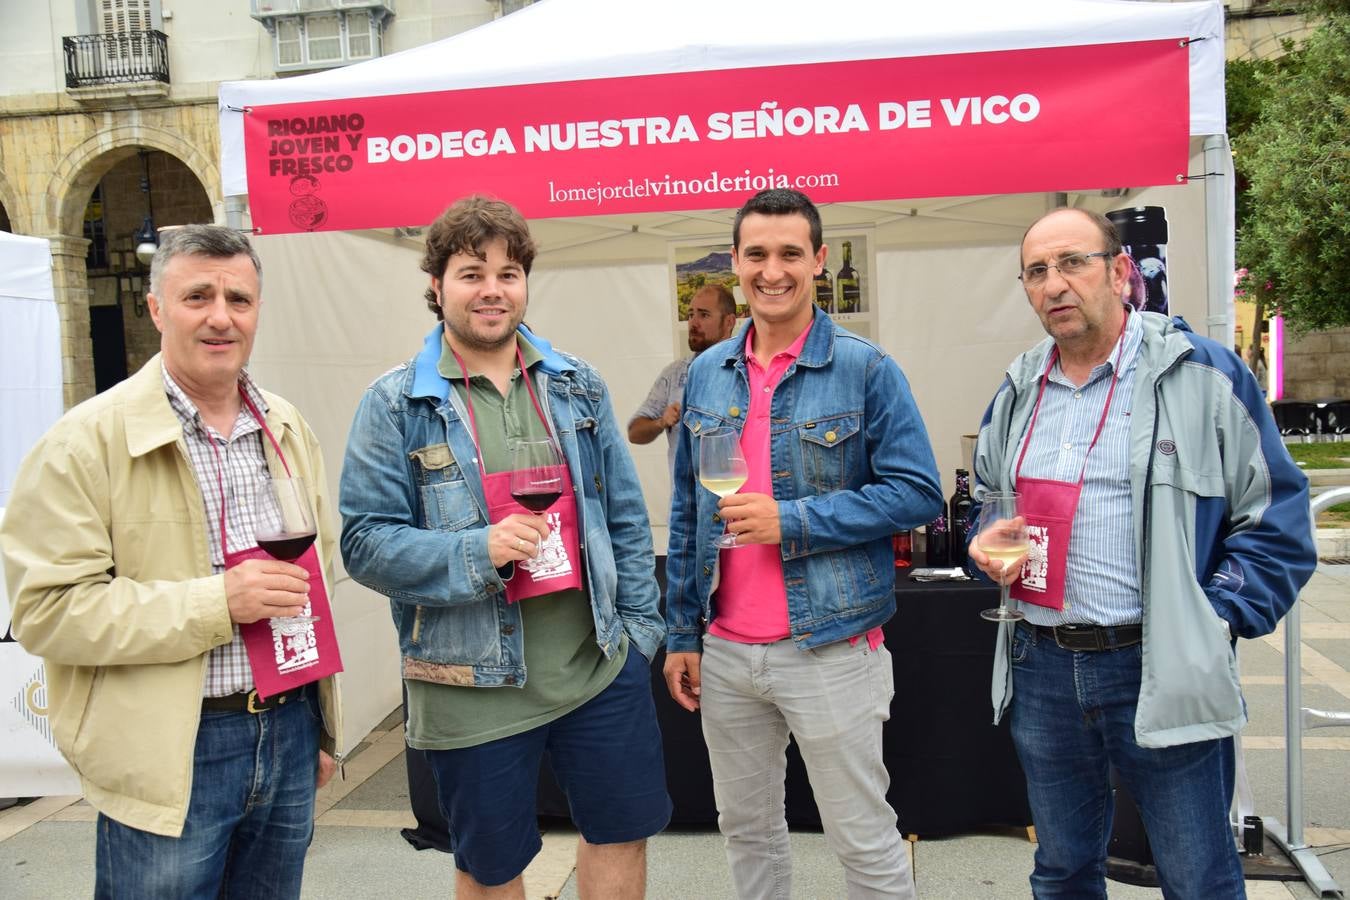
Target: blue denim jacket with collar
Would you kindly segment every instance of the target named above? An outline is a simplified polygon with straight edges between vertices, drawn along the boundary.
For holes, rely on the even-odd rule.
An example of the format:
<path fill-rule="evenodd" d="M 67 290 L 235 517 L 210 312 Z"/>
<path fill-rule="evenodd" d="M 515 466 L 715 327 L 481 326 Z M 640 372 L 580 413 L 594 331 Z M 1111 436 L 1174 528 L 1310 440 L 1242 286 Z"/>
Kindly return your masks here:
<path fill-rule="evenodd" d="M 791 636 L 801 650 L 858 635 L 886 621 L 895 611 L 892 535 L 935 519 L 944 502 L 928 435 L 898 363 L 874 344 L 836 325 L 818 309 L 799 358 L 789 366 L 775 390 L 771 406 L 771 478 L 781 524 L 781 551 Z M 698 484 L 698 434 L 725 425 L 741 432 L 748 408 L 749 386 L 745 357 L 748 330 L 699 354 L 690 368 L 678 432 L 667 567 L 667 648 L 669 652 L 699 651 L 706 626 L 715 615 L 719 552 L 714 543 L 724 528 L 717 511 L 718 497 Z"/>
<path fill-rule="evenodd" d="M 347 570 L 356 581 L 388 597 L 402 652 L 404 673 L 420 679 L 465 686 L 523 686 L 526 679 L 520 606 L 506 602 L 503 577 L 511 578 L 510 566 L 499 572 L 489 559 L 486 504 L 474 444 L 459 396 L 436 368 L 442 351 L 442 328 L 438 325 L 415 358 L 378 378 L 365 392 L 352 423 L 340 482 L 341 550 Z M 650 661 L 664 636 L 646 507 L 628 450 L 616 421 L 605 384 L 594 369 L 579 358 L 557 351 L 522 326 L 520 333 L 544 355 L 533 377 L 569 467 L 581 525 L 581 547 L 598 646 L 609 657 L 620 650 L 622 633 Z"/>

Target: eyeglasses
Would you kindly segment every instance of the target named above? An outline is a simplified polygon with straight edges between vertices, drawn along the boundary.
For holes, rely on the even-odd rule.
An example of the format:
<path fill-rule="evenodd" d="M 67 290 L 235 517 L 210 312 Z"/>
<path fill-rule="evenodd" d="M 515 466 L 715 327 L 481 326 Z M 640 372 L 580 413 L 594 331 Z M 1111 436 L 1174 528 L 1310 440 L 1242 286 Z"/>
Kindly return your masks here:
<path fill-rule="evenodd" d="M 1061 276 L 1072 276 L 1080 274 L 1088 267 L 1091 259 L 1098 258 L 1110 258 L 1117 254 L 1106 251 L 1070 254 L 1060 258 L 1056 264 L 1035 264 L 1025 267 L 1017 277 L 1027 286 L 1036 286 L 1044 282 L 1051 268 L 1056 269 Z"/>

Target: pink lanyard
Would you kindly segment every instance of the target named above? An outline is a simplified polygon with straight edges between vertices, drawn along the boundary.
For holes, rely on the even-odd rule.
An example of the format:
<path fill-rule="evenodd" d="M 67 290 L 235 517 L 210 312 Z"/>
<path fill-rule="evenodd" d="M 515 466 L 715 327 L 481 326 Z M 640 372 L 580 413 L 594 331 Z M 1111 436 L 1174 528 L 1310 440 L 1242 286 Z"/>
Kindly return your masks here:
<path fill-rule="evenodd" d="M 207 442 L 212 448 L 216 463 L 216 470 L 220 503 L 220 526 L 222 561 L 228 554 L 227 543 L 225 494 L 223 484 L 223 465 L 215 440 L 208 433 Z M 239 392 L 244 403 L 253 417 L 272 444 L 278 458 L 282 464 L 287 476 L 291 477 L 291 471 L 278 443 L 254 404 L 244 390 L 243 386 L 239 384 Z"/>
<path fill-rule="evenodd" d="M 1113 366 L 1112 379 L 1104 407 L 1091 442 L 1084 456 L 1083 464 L 1077 483 L 1080 487 L 1084 481 L 1088 457 L 1098 440 L 1106 422 L 1114 391 L 1118 382 L 1120 361 L 1123 354 L 1125 329 L 1129 319 L 1128 309 L 1126 317 L 1122 325 Z M 1014 474 L 1014 483 L 1019 478 L 1023 461 L 1031 443 L 1041 402 L 1049 374 L 1059 357 L 1059 347 L 1055 345 L 1048 364 L 1042 376 L 1033 412 Z"/>
<path fill-rule="evenodd" d="M 468 371 L 460 355 L 450 346 L 452 353 L 460 369 L 464 384 L 466 405 L 470 423 L 471 435 L 475 448 L 480 474 L 485 481 L 487 475 L 477 432 L 474 408 L 471 396 L 471 389 Z M 523 361 L 523 356 L 518 343 L 515 349 L 522 379 L 524 380 L 533 405 L 551 441 L 555 439 L 536 395 L 530 375 Z"/>

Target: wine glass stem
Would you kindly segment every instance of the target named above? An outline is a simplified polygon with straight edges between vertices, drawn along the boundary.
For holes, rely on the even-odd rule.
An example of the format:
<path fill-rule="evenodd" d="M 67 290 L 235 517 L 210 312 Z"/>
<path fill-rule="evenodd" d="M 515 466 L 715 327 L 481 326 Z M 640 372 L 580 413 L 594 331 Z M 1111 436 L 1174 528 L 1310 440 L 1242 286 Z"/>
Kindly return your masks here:
<path fill-rule="evenodd" d="M 1009 598 L 1009 586 L 1005 583 L 1001 583 L 1000 589 L 1001 593 L 1000 600 L 1000 613 L 1006 612 Z"/>

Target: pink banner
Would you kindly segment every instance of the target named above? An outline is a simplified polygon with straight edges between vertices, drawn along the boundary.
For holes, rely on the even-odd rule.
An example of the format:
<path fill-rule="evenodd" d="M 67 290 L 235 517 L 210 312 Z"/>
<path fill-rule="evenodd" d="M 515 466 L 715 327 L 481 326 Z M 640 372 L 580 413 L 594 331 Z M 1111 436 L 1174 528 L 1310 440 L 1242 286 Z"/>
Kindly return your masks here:
<path fill-rule="evenodd" d="M 797 187 L 818 203 L 1174 184 L 1185 174 L 1188 157 L 1188 54 L 1180 39 L 1127 43 L 739 69 L 538 84 L 254 107 L 244 119 L 249 195 L 254 225 L 262 233 L 425 225 L 453 200 L 468 193 L 486 193 L 509 201 L 534 218 L 736 207 L 764 187 Z"/>

